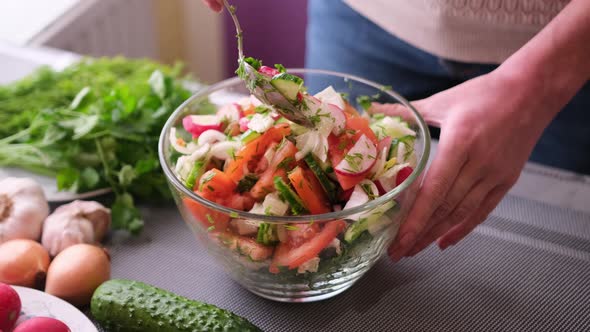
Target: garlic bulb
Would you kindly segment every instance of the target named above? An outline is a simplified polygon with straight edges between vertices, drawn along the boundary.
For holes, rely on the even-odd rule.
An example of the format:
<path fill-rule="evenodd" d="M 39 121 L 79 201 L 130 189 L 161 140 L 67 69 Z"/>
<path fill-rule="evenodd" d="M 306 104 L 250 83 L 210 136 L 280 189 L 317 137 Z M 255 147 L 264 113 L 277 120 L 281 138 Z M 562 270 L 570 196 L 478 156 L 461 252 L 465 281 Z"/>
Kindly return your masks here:
<path fill-rule="evenodd" d="M 58 207 L 46 220 L 43 227 L 42 244 L 49 252 L 51 256 L 55 256 L 60 252 L 66 248 L 73 245 L 83 243 L 92 244 L 100 242 L 109 229 L 111 222 L 111 211 L 99 203 L 92 201 L 83 201 L 77 200 L 68 204 Z"/>
<path fill-rule="evenodd" d="M 49 207 L 42 188 L 39 184 L 32 180 L 27 178 L 15 178 L 9 177 L 0 181 L 0 244 L 12 239 L 25 239 L 38 240 L 41 234 L 42 226 L 44 219 L 49 215 Z"/>

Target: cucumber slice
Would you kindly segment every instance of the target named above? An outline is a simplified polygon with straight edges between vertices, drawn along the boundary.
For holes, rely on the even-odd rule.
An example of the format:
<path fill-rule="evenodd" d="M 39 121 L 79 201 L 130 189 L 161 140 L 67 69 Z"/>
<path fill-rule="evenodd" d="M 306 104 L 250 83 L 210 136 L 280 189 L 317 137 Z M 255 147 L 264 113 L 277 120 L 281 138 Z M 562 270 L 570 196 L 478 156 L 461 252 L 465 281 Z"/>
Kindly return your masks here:
<path fill-rule="evenodd" d="M 330 202 L 333 204 L 337 203 L 339 201 L 337 195 L 337 189 L 336 185 L 332 182 L 325 171 L 321 167 L 312 155 L 313 154 L 309 154 L 304 157 L 304 160 L 309 167 L 312 171 L 320 183 L 322 187 L 326 193 Z"/>
<path fill-rule="evenodd" d="M 264 245 L 271 245 L 275 243 L 278 239 L 276 235 L 275 234 L 276 225 L 272 225 L 268 223 L 261 223 L 259 226 L 257 235 L 256 242 L 260 243 Z"/>
<path fill-rule="evenodd" d="M 185 182 L 185 186 L 191 190 L 193 190 L 194 187 L 198 178 L 202 175 L 205 169 L 205 163 L 203 160 L 199 160 L 197 161 L 196 161 L 187 178 Z"/>
<path fill-rule="evenodd" d="M 245 144 L 246 144 L 261 136 L 261 134 L 251 129 L 248 129 L 247 131 L 243 133 L 240 137 L 240 140 Z"/>
<path fill-rule="evenodd" d="M 293 215 L 298 215 L 303 214 L 308 212 L 303 203 L 300 197 L 292 190 L 290 186 L 285 183 L 281 177 L 278 176 L 274 178 L 274 185 L 280 196 L 290 205 Z"/>
<path fill-rule="evenodd" d="M 303 83 L 303 79 L 299 77 L 286 73 L 283 73 L 276 75 L 271 79 L 270 84 L 274 86 L 283 96 L 292 101 L 295 101 Z"/>
<path fill-rule="evenodd" d="M 380 206 L 361 215 L 358 220 L 348 227 L 344 235 L 344 239 L 347 243 L 351 243 L 355 241 L 361 234 L 369 229 L 369 228 L 374 229 L 378 228 L 374 224 L 378 222 L 383 226 L 387 224 L 383 221 L 385 218 L 380 219 L 384 214 L 397 205 L 397 202 L 392 200 L 387 202 Z M 388 217 L 387 220 L 391 220 Z"/>
<path fill-rule="evenodd" d="M 416 137 L 411 135 L 407 135 L 402 137 L 392 139 L 387 159 L 389 160 L 397 156 L 397 148 L 400 142 L 404 143 L 407 146 L 413 146 L 413 141 L 414 141 Z"/>

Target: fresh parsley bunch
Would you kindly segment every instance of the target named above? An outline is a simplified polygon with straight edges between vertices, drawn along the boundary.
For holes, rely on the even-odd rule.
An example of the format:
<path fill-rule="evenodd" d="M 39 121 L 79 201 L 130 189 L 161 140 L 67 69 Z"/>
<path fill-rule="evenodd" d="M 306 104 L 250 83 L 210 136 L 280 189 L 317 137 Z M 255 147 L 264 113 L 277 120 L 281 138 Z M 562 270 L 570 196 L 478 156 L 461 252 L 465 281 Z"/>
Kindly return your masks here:
<path fill-rule="evenodd" d="M 58 189 L 80 192 L 107 187 L 111 187 L 116 196 L 112 209 L 113 228 L 131 231 L 134 235 L 142 230 L 143 222 L 133 198 L 158 201 L 170 198 L 170 193 L 158 161 L 157 144 L 162 127 L 170 115 L 191 93 L 183 87 L 179 65 L 173 68 L 146 60 L 133 60 L 118 58 L 85 59 L 59 72 L 44 67 L 23 80 L 0 88 L 0 138 L 0 166 L 13 166 L 56 177 Z"/>

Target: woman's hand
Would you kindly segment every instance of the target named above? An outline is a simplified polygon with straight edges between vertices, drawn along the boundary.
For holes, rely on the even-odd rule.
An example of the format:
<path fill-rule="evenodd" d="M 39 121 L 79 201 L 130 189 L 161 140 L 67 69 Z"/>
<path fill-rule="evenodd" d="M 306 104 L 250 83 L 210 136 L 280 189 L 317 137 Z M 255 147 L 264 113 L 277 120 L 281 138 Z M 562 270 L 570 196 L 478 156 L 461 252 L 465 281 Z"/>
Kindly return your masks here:
<path fill-rule="evenodd" d="M 539 99 L 528 98 L 518 91 L 522 83 L 510 77 L 501 77 L 496 72 L 467 81 L 460 85 L 427 98 L 413 103 L 428 123 L 442 128 L 437 153 L 427 174 L 406 221 L 401 227 L 396 240 L 389 250 L 389 254 L 394 261 L 417 253 L 438 239 L 438 245 L 442 250 L 462 239 L 486 218 L 516 181 L 536 142 L 544 129 L 550 123 L 553 112 L 543 112 L 544 105 Z M 388 113 L 399 113 L 399 105 L 385 105 L 373 110 Z"/>
<path fill-rule="evenodd" d="M 221 0 L 202 0 L 204 4 L 214 11 L 217 12 L 221 12 L 223 8 L 223 1 Z"/>

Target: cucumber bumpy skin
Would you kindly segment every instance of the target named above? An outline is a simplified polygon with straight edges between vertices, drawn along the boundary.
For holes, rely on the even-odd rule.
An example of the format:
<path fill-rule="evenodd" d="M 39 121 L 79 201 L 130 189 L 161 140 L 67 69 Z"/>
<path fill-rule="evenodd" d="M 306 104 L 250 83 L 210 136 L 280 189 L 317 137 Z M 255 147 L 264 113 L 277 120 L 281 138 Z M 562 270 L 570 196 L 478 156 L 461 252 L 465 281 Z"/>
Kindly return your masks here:
<path fill-rule="evenodd" d="M 169 292 L 140 282 L 120 279 L 104 282 L 94 293 L 91 302 L 91 312 L 94 317 L 106 331 L 113 332 L 139 331 L 146 332 L 223 331 L 262 331 L 245 319 L 228 311 L 209 304 L 191 300 Z"/>

